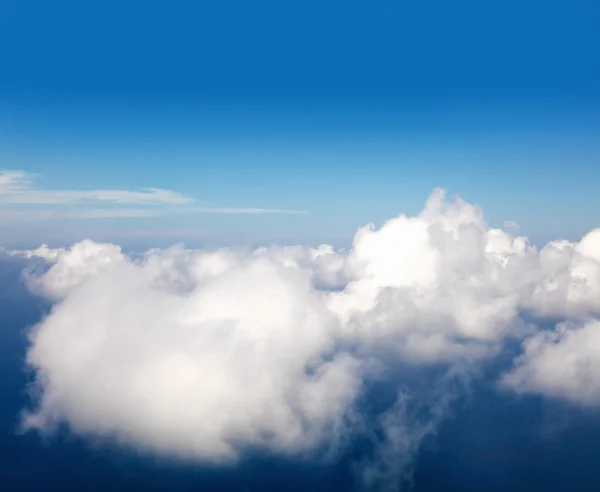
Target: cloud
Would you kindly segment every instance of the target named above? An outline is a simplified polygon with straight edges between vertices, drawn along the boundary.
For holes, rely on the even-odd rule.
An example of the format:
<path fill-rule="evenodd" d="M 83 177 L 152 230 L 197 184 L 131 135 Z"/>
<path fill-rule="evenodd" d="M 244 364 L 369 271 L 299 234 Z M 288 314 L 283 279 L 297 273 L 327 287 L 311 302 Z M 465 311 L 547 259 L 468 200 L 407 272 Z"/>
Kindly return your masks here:
<path fill-rule="evenodd" d="M 70 280 L 81 287 L 67 294 L 63 277 L 57 274 L 54 295 L 66 296 L 33 335 L 35 341 L 28 355 L 28 363 L 37 368 L 45 391 L 38 411 L 26 417 L 24 425 L 46 429 L 64 418 L 75 432 L 107 436 L 157 452 L 209 460 L 234 459 L 243 446 L 264 446 L 277 451 L 300 452 L 331 440 L 341 432 L 340 425 L 361 384 L 357 376 L 358 362 L 345 355 L 331 355 L 334 319 L 317 300 L 305 275 L 261 258 L 247 259 L 237 267 L 220 273 L 216 258 L 208 261 L 199 286 L 178 296 L 170 282 L 160 279 L 106 247 L 98 251 L 103 259 L 93 258 L 96 275 L 91 267 L 86 278 L 75 265 Z M 90 264 L 91 256 L 78 249 L 79 259 Z M 95 300 L 91 306 L 76 301 L 78 296 Z"/>
<path fill-rule="evenodd" d="M 168 211 L 157 209 L 110 208 L 105 209 L 99 208 L 74 208 L 76 209 L 58 210 L 0 210 L 0 220 L 23 221 L 41 221 L 57 219 L 63 219 L 72 220 L 118 218 L 133 218 L 156 217 L 167 214 Z"/>
<path fill-rule="evenodd" d="M 25 191 L 31 186 L 34 175 L 20 171 L 2 171 L 0 174 L 0 191 L 3 193 L 15 193 Z"/>
<path fill-rule="evenodd" d="M 555 330 L 537 333 L 523 342 L 524 352 L 516 361 L 515 368 L 503 376 L 502 383 L 505 387 L 522 394 L 527 393 L 562 399 L 586 406 L 595 406 L 600 405 L 600 327 L 600 319 L 579 323 L 567 322 L 559 324 Z"/>
<path fill-rule="evenodd" d="M 40 258 L 55 265 L 42 276 L 28 275 L 28 286 L 30 290 L 53 300 L 58 300 L 65 297 L 73 286 L 96 275 L 109 265 L 116 262 L 125 260 L 120 247 L 110 244 L 102 244 L 87 240 L 75 244 L 70 250 L 52 249 L 44 245 L 34 250 L 19 252 L 11 252 L 11 254 L 32 258 Z"/>
<path fill-rule="evenodd" d="M 505 386 L 520 392 L 531 391 L 550 396 L 566 395 L 575 402 L 595 401 L 596 396 L 573 397 L 587 391 L 595 396 L 598 391 L 588 380 L 597 371 L 600 351 L 595 350 L 597 325 L 593 321 L 578 328 L 560 324 L 556 335 L 539 328 L 550 319 L 592 319 L 600 314 L 600 230 L 591 231 L 578 243 L 555 241 L 538 250 L 526 238 L 487 226 L 481 209 L 458 198 L 447 200 L 442 190 L 435 190 L 421 213 L 414 217 L 398 216 L 377 229 L 372 224 L 358 229 L 350 251 L 324 246 L 265 247 L 257 249 L 190 250 L 180 246 L 127 256 L 117 245 L 84 241 L 65 249 L 42 248 L 12 253 L 45 261 L 45 267 L 26 271 L 29 289 L 54 301 L 52 312 L 31 331 L 27 362 L 36 374 L 34 405 L 24 414 L 23 427 L 46 433 L 65 422 L 75 434 L 113 440 L 151 453 L 208 461 L 236 460 L 255 448 L 291 455 L 343 453 L 345 442 L 357 435 L 373 443 L 371 455 L 357 464 L 366 487 L 395 487 L 409 476 L 420 447 L 437 431 L 470 378 L 484 362 L 498 355 L 508 339 L 524 340 L 524 353 L 513 371 L 504 377 Z M 365 410 L 365 402 L 381 400 L 373 391 L 385 384 L 397 396 L 379 409 Z M 554 362 L 571 356 L 584 358 L 571 373 L 563 373 Z M 424 387 L 422 379 L 438 383 Z"/>
<path fill-rule="evenodd" d="M 63 205 L 70 204 L 79 204 L 86 201 L 125 204 L 154 205 L 159 204 L 180 205 L 189 204 L 195 202 L 192 198 L 172 191 L 155 188 L 150 188 L 139 191 L 115 190 L 46 190 L 35 188 L 34 183 L 36 175 L 18 171 L 1 171 L 0 176 L 0 203 L 5 204 Z"/>
<path fill-rule="evenodd" d="M 120 218 L 153 217 L 168 214 L 200 214 L 207 213 L 230 214 L 255 214 L 278 213 L 296 214 L 302 212 L 293 210 L 254 208 L 238 208 L 232 207 L 216 208 L 199 206 L 194 198 L 169 190 L 157 188 L 148 188 L 137 190 L 102 189 L 96 190 L 48 190 L 35 187 L 36 175 L 18 171 L 0 171 L 0 220 L 98 219 L 109 218 Z"/>
<path fill-rule="evenodd" d="M 192 213 L 204 213 L 227 214 L 293 214 L 291 215 L 307 213 L 304 211 L 299 210 L 279 209 L 251 208 L 216 208 L 194 207 L 189 210 Z"/>
<path fill-rule="evenodd" d="M 456 366 L 427 386 L 415 388 L 401 387 L 391 405 L 378 415 L 368 430 L 367 434 L 372 446 L 372 454 L 361 460 L 355 467 L 360 483 L 368 490 L 399 490 L 405 485 L 412 486 L 412 477 L 418 453 L 427 440 L 433 439 L 443 421 L 450 415 L 452 405 L 468 384 L 471 376 L 464 367 Z"/>

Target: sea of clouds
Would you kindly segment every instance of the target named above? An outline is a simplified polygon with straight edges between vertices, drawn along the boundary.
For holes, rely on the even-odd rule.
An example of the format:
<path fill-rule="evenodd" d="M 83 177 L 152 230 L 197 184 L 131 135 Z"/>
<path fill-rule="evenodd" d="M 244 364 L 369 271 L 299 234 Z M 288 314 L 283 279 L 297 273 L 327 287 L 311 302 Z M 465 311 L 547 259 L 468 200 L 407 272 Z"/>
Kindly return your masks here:
<path fill-rule="evenodd" d="M 487 227 L 481 209 L 457 198 L 447 201 L 442 190 L 435 190 L 421 213 L 414 217 L 399 216 L 376 228 L 371 224 L 359 229 L 348 252 L 330 247 L 266 247 L 255 250 L 189 250 L 181 246 L 126 255 L 117 245 L 82 241 L 67 249 L 41 248 L 11 253 L 43 261 L 24 273 L 30 290 L 54 303 L 50 313 L 30 331 L 26 363 L 35 372 L 31 407 L 23 412 L 22 426 L 48 435 L 65 423 L 72 433 L 92 439 L 105 439 L 155 455 L 215 464 L 236 462 L 255 449 L 290 456 L 335 459 L 354 438 L 372 442 L 370 455 L 357 463 L 357 476 L 367 488 L 396 487 L 409 473 L 422 442 L 434 433 L 480 368 L 499 356 L 507 343 L 520 344 L 522 353 L 492 382 L 498 390 L 516 394 L 535 394 L 588 407 L 600 404 L 600 229 L 592 230 L 577 243 L 559 239 L 537 249 L 509 224 L 506 230 Z M 394 388 L 394 398 L 367 412 L 373 387 L 383 382 Z M 411 374 L 429 376 L 409 382 Z"/>

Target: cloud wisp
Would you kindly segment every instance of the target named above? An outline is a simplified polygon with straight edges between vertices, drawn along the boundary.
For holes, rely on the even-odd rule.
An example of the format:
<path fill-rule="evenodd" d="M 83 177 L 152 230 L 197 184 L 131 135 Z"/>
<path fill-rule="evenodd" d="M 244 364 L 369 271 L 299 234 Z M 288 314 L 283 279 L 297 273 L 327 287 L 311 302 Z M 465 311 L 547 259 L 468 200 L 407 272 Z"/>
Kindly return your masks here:
<path fill-rule="evenodd" d="M 447 201 L 442 190 L 434 191 L 420 215 L 394 217 L 377 230 L 372 224 L 358 229 L 349 252 L 331 247 L 268 247 L 251 251 L 231 249 L 189 250 L 180 246 L 133 255 L 124 254 L 118 245 L 82 241 L 67 249 L 42 248 L 12 253 L 43 260 L 45 267 L 27 272 L 28 288 L 55 303 L 51 312 L 30 333 L 27 363 L 36 373 L 34 405 L 23 414 L 23 427 L 47 433 L 64 423 L 77 435 L 111 440 L 155 454 L 209 462 L 236 461 L 255 448 L 292 456 L 343 454 L 345 442 L 357 436 L 370 443 L 370 456 L 356 463 L 365 488 L 395 490 L 408 479 L 421 445 L 434 435 L 481 364 L 497 356 L 508 339 L 522 343 L 523 354 L 502 378 L 504 388 L 590 405 L 600 404 L 598 385 L 590 384 L 600 365 L 600 230 L 591 231 L 579 242 L 554 241 L 537 250 L 525 237 L 487 226 L 481 209 L 458 198 Z M 395 396 L 377 407 L 371 406 L 383 386 Z M 549 319 L 563 321 L 551 330 L 541 329 Z M 437 382 L 423 393 L 423 379 Z M 570 360 L 568 370 L 559 369 L 563 360 Z"/>
<path fill-rule="evenodd" d="M 263 208 L 209 207 L 200 206 L 194 198 L 174 191 L 157 188 L 148 188 L 137 190 L 101 189 L 93 190 L 53 190 L 43 189 L 35 186 L 36 175 L 18 171 L 0 171 L 0 220 L 32 220 L 77 219 L 128 218 L 153 217 L 169 214 L 208 214 L 212 213 L 227 214 L 298 214 L 302 211 Z"/>

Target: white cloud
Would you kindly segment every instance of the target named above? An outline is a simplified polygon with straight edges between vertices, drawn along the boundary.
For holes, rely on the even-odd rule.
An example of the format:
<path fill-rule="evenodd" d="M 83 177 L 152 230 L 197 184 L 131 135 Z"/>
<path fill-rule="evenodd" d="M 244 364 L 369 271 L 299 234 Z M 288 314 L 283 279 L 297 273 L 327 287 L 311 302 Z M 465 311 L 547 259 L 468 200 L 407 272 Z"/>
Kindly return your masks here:
<path fill-rule="evenodd" d="M 189 209 L 189 213 L 202 213 L 225 214 L 289 214 L 294 215 L 299 214 L 303 214 L 306 212 L 299 210 L 277 209 L 255 208 L 217 208 L 195 207 Z"/>
<path fill-rule="evenodd" d="M 25 191 L 30 187 L 35 176 L 31 174 L 20 171 L 0 171 L 0 193 L 13 193 Z"/>
<path fill-rule="evenodd" d="M 98 219 L 113 218 L 153 217 L 167 214 L 202 213 L 233 214 L 257 214 L 278 213 L 297 214 L 301 211 L 279 209 L 226 207 L 216 208 L 198 206 L 196 200 L 189 196 L 169 190 L 157 188 L 147 188 L 139 190 L 100 189 L 96 190 L 52 190 L 42 189 L 35 186 L 36 175 L 18 171 L 0 171 L 0 220 Z"/>
<path fill-rule="evenodd" d="M 522 270 L 518 275 L 522 287 L 523 305 L 538 315 L 552 317 L 579 317 L 600 315 L 600 229 L 595 229 L 586 234 L 578 244 L 562 240 L 551 242 L 544 246 L 536 257 L 536 261 L 520 265 Z"/>
<path fill-rule="evenodd" d="M 79 204 L 86 201 L 122 204 L 153 205 L 157 204 L 180 205 L 188 204 L 193 202 L 192 198 L 167 190 L 150 188 L 139 191 L 113 190 L 91 190 L 87 191 L 69 190 L 46 191 L 42 190 L 22 190 L 0 194 L 0 203 L 9 204 L 27 204 L 62 205 Z"/>
<path fill-rule="evenodd" d="M 581 405 L 600 405 L 600 320 L 590 320 L 583 323 L 568 322 L 559 324 L 555 330 L 537 333 L 524 342 L 524 353 L 517 360 L 513 370 L 504 375 L 501 384 L 519 393 L 530 393 L 568 400 Z"/>
<path fill-rule="evenodd" d="M 151 205 L 156 204 L 181 205 L 189 204 L 195 202 L 192 198 L 172 191 L 155 188 L 144 189 L 139 191 L 115 190 L 47 190 L 36 188 L 34 182 L 37 176 L 20 171 L 0 171 L 0 203 L 18 205 L 26 204 L 41 205 L 60 205 L 79 204 L 86 201 L 125 204 Z"/>
<path fill-rule="evenodd" d="M 77 257 L 66 269 L 49 272 L 44 292 L 54 279 L 56 289 L 53 294 L 65 298 L 32 334 L 33 344 L 26 360 L 36 369 L 44 392 L 37 411 L 25 418 L 25 425 L 45 429 L 64 419 L 76 433 L 116 437 L 122 441 L 158 452 L 210 460 L 234 459 L 240 447 L 264 445 L 274 450 L 301 452 L 334 438 L 342 431 L 341 423 L 359 389 L 358 362 L 342 354 L 326 357 L 333 349 L 332 331 L 336 321 L 319 302 L 302 271 L 286 269 L 264 258 L 246 259 L 235 268 L 219 268 L 217 258 L 208 259 L 206 269 L 198 271 L 198 287 L 176 294 L 171 282 L 152 282 L 158 278 L 105 245 L 97 248 L 101 261 L 79 248 L 61 259 Z M 66 293 L 65 280 L 79 287 Z M 90 266 L 85 277 L 80 268 L 82 261 Z"/>
<path fill-rule="evenodd" d="M 29 272 L 29 287 L 56 302 L 53 310 L 31 333 L 27 362 L 37 373 L 38 405 L 24 418 L 24 426 L 45 432 L 64 421 L 78 434 L 113 438 L 151 452 L 208 460 L 234 459 L 248 447 L 263 447 L 280 452 L 303 453 L 336 443 L 348 432 L 361 432 L 377 424 L 384 437 L 379 439 L 377 461 L 364 466 L 365 481 L 398 480 L 388 463 L 399 458 L 408 470 L 422 440 L 436 432 L 456 392 L 448 376 L 477 367 L 480 361 L 496 355 L 507 337 L 525 338 L 525 356 L 505 383 L 518 391 L 535 391 L 552 396 L 579 394 L 582 388 L 595 393 L 594 385 L 584 384 L 598 370 L 600 351 L 595 350 L 595 324 L 570 332 L 555 343 L 523 319 L 576 318 L 600 314 L 600 231 L 592 231 L 578 243 L 556 241 L 536 250 L 525 238 L 486 225 L 481 209 L 458 199 L 447 201 L 442 190 L 436 190 L 419 216 L 393 218 L 377 230 L 371 224 L 358 230 L 349 252 L 330 247 L 271 247 L 254 250 L 187 250 L 180 246 L 129 257 L 115 245 L 83 241 L 68 249 L 53 250 L 46 247 L 16 254 L 45 259 L 48 268 Z M 441 364 L 447 374 L 429 399 L 415 399 L 410 391 L 378 418 L 375 424 L 357 408 L 357 401 L 373 381 L 391 377 L 401 366 L 415 372 Z M 550 359 L 581 353 L 587 362 L 579 365 L 576 376 L 546 370 Z M 437 410 L 424 420 L 412 421 L 405 403 Z M 568 398 L 585 403 L 591 398 Z"/>
<path fill-rule="evenodd" d="M 460 200 L 450 203 L 443 201 L 443 194 L 439 189 L 430 198 L 424 211 L 417 217 L 400 216 L 387 222 L 377 231 L 370 225 L 359 230 L 346 261 L 347 276 L 350 280 L 343 291 L 331 294 L 329 306 L 344 319 L 345 334 L 370 346 L 377 343 L 400 352 L 403 358 L 425 362 L 486 355 L 503 336 L 524 329 L 519 317 L 520 298 L 512 282 L 512 274 L 517 265 L 526 262 L 527 242 L 522 238 L 513 238 L 506 232 L 487 228 L 479 209 Z"/>
<path fill-rule="evenodd" d="M 30 290 L 53 300 L 64 299 L 73 286 L 77 285 L 99 273 L 112 263 L 126 261 L 118 245 L 96 243 L 89 240 L 85 240 L 76 244 L 68 250 L 60 249 L 52 249 L 44 245 L 34 250 L 22 252 L 22 256 L 29 258 L 40 258 L 55 264 L 42 276 L 29 275 L 27 279 Z M 19 254 L 18 251 L 11 254 Z"/>
<path fill-rule="evenodd" d="M 41 221 L 57 219 L 75 220 L 92 219 L 123 218 L 134 218 L 157 217 L 170 212 L 159 208 L 145 209 L 123 208 L 77 208 L 72 209 L 50 210 L 49 209 L 41 210 L 0 210 L 0 220 L 11 221 Z"/>

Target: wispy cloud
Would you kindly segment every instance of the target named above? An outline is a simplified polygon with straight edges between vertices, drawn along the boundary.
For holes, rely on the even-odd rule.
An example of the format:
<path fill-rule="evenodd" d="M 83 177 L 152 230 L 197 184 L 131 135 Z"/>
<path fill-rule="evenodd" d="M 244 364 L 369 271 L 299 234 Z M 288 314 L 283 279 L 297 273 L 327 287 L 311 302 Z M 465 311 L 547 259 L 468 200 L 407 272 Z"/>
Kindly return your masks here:
<path fill-rule="evenodd" d="M 199 213 L 210 213 L 233 214 L 303 214 L 306 212 L 299 210 L 277 209 L 255 208 L 214 208 L 194 207 L 190 208 L 190 212 Z"/>
<path fill-rule="evenodd" d="M 193 203 L 193 199 L 181 194 L 167 190 L 153 188 L 137 191 L 115 190 L 58 190 L 54 191 L 34 190 L 15 191 L 7 193 L 0 189 L 0 203 L 11 204 L 36 204 L 61 205 L 80 204 L 84 202 L 96 202 L 122 204 L 149 205 L 157 205 L 170 204 L 177 205 Z"/>
<path fill-rule="evenodd" d="M 32 210 L 10 210 L 0 209 L 0 219 L 10 220 L 31 221 L 59 219 L 91 219 L 114 218 L 130 218 L 155 217 L 163 215 L 165 212 L 160 209 L 111 208 L 104 209 L 100 208 L 82 208 L 70 209 L 50 210 L 42 210 L 38 209 Z"/>
<path fill-rule="evenodd" d="M 37 175 L 15 170 L 0 171 L 0 220 L 33 220 L 127 218 L 154 217 L 169 214 L 297 214 L 303 211 L 262 208 L 208 207 L 200 206 L 195 198 L 174 191 L 158 188 L 145 188 L 138 190 L 109 189 L 81 190 L 44 189 L 36 186 Z"/>

